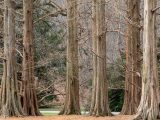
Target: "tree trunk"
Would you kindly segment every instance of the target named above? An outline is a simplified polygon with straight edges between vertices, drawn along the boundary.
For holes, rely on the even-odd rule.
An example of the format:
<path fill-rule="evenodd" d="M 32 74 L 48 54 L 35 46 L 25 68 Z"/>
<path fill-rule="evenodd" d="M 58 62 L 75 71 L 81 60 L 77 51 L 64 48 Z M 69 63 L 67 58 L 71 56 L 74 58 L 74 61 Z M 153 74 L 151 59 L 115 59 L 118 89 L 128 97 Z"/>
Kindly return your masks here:
<path fill-rule="evenodd" d="M 78 46 L 77 29 L 77 0 L 67 0 L 68 6 L 67 12 L 68 22 L 68 35 L 67 52 L 67 73 L 66 90 L 66 96 L 63 110 L 58 114 L 80 114 L 79 96 L 79 85 L 78 70 L 79 72 L 78 63 Z"/>
<path fill-rule="evenodd" d="M 156 0 L 144 0 L 144 24 L 143 43 L 143 67 L 142 86 L 142 95 L 140 104 L 138 110 L 137 114 L 134 118 L 139 120 L 141 118 L 144 120 L 156 120 L 158 116 L 159 110 L 159 103 L 158 105 L 159 99 L 159 86 L 157 74 L 157 60 L 156 47 L 156 43 L 155 32 L 156 34 L 155 25 L 155 12 L 151 11 L 156 7 Z"/>
<path fill-rule="evenodd" d="M 24 112 L 28 115 L 36 116 L 41 114 L 40 113 L 38 107 L 36 95 L 35 85 L 34 70 L 34 58 L 33 41 L 33 6 L 33 0 L 23 0 L 23 4 L 24 24 L 24 32 L 23 45 L 24 49 L 23 50 L 23 69 L 22 73 L 23 85 L 23 91 L 22 104 Z"/>
<path fill-rule="evenodd" d="M 105 0 L 93 0 L 93 7 L 92 11 L 93 15 L 92 17 L 93 22 L 92 23 L 93 41 L 93 53 L 94 51 L 93 58 L 93 74 L 92 93 L 92 99 L 91 104 L 90 115 L 98 116 L 102 116 L 111 115 L 111 113 L 109 109 L 108 96 L 108 84 L 107 77 L 106 72 L 107 74 L 106 67 L 106 38 L 105 19 Z"/>
<path fill-rule="evenodd" d="M 4 14 L 4 57 L 5 59 L 3 63 L 3 75 L 1 85 L 1 98 L 0 96 L 1 115 L 5 117 L 16 116 L 22 116 L 23 114 L 22 108 L 21 106 L 19 93 L 18 88 L 17 74 L 16 65 L 16 57 L 15 38 L 15 13 L 14 15 L 15 7 L 15 3 L 11 0 L 4 0 L 4 9 L 5 7 Z"/>
<path fill-rule="evenodd" d="M 2 42 L 3 44 L 3 39 L 2 38 L 4 37 L 3 32 L 3 25 L 4 27 L 3 23 L 4 25 L 3 18 L 3 11 L 4 10 L 0 9 L 0 47 L 3 48 L 2 45 L 3 47 Z M 3 2 L 3 0 L 0 0 L 0 2 Z"/>
<path fill-rule="evenodd" d="M 140 70 L 141 66 L 140 61 L 140 26 L 139 28 L 140 22 L 140 1 L 138 0 L 128 0 L 127 3 L 128 9 L 128 13 L 127 15 L 131 22 L 132 23 L 128 23 L 127 33 L 126 48 L 126 69 L 125 88 L 125 94 L 123 107 L 121 113 L 121 114 L 128 115 L 132 115 L 136 113 L 140 101 L 141 91 L 141 85 Z"/>

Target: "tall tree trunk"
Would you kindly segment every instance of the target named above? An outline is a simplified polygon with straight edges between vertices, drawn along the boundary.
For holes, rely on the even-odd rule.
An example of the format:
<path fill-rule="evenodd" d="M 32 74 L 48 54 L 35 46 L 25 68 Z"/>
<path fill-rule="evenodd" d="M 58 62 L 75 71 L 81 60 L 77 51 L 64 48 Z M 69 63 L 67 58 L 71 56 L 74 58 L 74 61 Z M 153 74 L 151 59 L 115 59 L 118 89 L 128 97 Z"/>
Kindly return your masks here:
<path fill-rule="evenodd" d="M 138 110 L 138 112 L 135 118 L 136 119 L 142 118 L 144 120 L 156 120 L 158 116 L 159 110 L 159 103 L 158 105 L 159 99 L 159 86 L 157 74 L 157 60 L 156 47 L 156 43 L 155 32 L 156 34 L 155 27 L 155 12 L 151 11 L 156 7 L 156 0 L 144 0 L 144 24 L 143 43 L 143 67 L 142 86 L 142 95 L 140 104 Z"/>
<path fill-rule="evenodd" d="M 77 0 L 67 0 L 68 6 L 67 12 L 68 28 L 68 34 L 67 51 L 67 73 L 66 90 L 66 95 L 64 107 L 60 114 L 80 114 L 79 96 L 79 85 L 78 70 L 79 72 L 78 63 L 78 46 L 77 29 Z"/>
<path fill-rule="evenodd" d="M 34 58 L 33 41 L 33 6 L 33 0 L 23 0 L 23 5 L 24 23 L 24 33 L 23 43 L 24 47 L 23 52 L 23 69 L 22 73 L 23 85 L 23 93 L 22 104 L 24 112 L 28 115 L 36 116 L 41 114 L 40 113 L 38 107 L 36 95 L 35 85 L 34 68 Z"/>
<path fill-rule="evenodd" d="M 15 13 L 14 15 L 15 7 L 15 3 L 11 0 L 4 0 L 4 9 L 5 7 L 4 14 L 4 57 L 5 59 L 3 63 L 3 75 L 1 85 L 1 95 L 0 97 L 1 115 L 6 117 L 13 116 L 22 116 L 23 114 L 22 108 L 21 106 L 19 93 L 18 88 L 17 74 L 16 65 L 16 57 L 15 38 Z"/>
<path fill-rule="evenodd" d="M 93 50 L 94 54 L 93 57 L 93 75 L 92 94 L 92 99 L 91 104 L 90 115 L 101 116 L 111 115 L 111 113 L 109 109 L 108 96 L 108 84 L 107 77 L 106 72 L 107 74 L 106 67 L 106 38 L 105 19 L 105 0 L 93 0 L 93 7 L 92 11 L 93 15 L 92 17 L 93 23 L 92 21 L 93 39 Z"/>
<path fill-rule="evenodd" d="M 141 68 L 140 61 L 140 26 L 139 28 L 140 22 L 140 1 L 138 0 L 127 0 L 128 12 L 127 17 L 128 15 L 128 19 L 130 19 L 131 23 L 128 23 L 127 33 L 126 48 L 126 69 L 125 88 L 125 94 L 123 107 L 121 113 L 121 114 L 128 115 L 132 115 L 136 113 L 140 100 L 141 87 L 140 68 Z"/>
<path fill-rule="evenodd" d="M 1 44 L 2 42 L 2 38 L 4 37 L 3 34 L 3 23 L 4 25 L 3 18 L 3 10 L 1 8 L 0 11 L 0 47 L 4 46 Z M 3 0 L 0 0 L 0 2 L 3 2 Z"/>

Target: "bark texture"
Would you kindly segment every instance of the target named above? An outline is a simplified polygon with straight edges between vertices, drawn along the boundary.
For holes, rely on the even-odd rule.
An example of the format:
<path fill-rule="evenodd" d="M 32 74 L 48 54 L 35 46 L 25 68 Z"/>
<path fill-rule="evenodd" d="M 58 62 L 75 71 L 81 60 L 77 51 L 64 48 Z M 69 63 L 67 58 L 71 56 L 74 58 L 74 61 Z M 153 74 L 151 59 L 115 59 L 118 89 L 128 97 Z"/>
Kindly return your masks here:
<path fill-rule="evenodd" d="M 77 0 L 67 0 L 68 5 L 67 6 L 67 13 L 68 31 L 67 49 L 67 72 L 66 89 L 66 96 L 63 110 L 58 114 L 67 114 L 65 115 L 74 114 L 80 114 L 79 96 L 79 88 L 78 67 L 78 46 L 77 29 Z"/>
<path fill-rule="evenodd" d="M 105 0 L 93 0 L 92 17 L 93 22 L 92 23 L 93 42 L 93 73 L 92 92 L 92 97 L 91 104 L 90 115 L 97 116 L 102 116 L 111 115 L 111 113 L 109 109 L 108 96 L 108 84 L 107 77 L 106 72 L 107 74 L 106 67 L 106 35 L 105 16 Z"/>
<path fill-rule="evenodd" d="M 0 9 L 0 47 L 2 47 L 1 42 L 2 44 L 2 38 L 4 37 L 3 33 L 4 31 L 3 28 L 4 24 L 3 20 L 4 22 L 3 17 L 3 11 L 4 10 Z M 3 2 L 3 0 L 0 0 L 0 2 Z"/>
<path fill-rule="evenodd" d="M 23 48 L 23 69 L 22 74 L 23 84 L 23 91 L 22 104 L 24 112 L 28 115 L 36 116 L 41 114 L 40 113 L 38 107 L 36 94 L 35 85 L 34 68 L 34 58 L 33 41 L 33 6 L 33 0 L 23 0 L 23 5 L 24 23 L 24 28 Z"/>
<path fill-rule="evenodd" d="M 17 74 L 16 65 L 16 57 L 15 38 L 15 13 L 14 15 L 15 7 L 15 3 L 11 0 L 4 0 L 4 9 L 5 7 L 4 14 L 4 57 L 5 59 L 3 63 L 3 75 L 1 85 L 1 95 L 0 97 L 1 115 L 5 117 L 16 116 L 20 116 L 24 115 L 22 110 L 19 93 L 18 88 Z"/>
<path fill-rule="evenodd" d="M 126 69 L 125 88 L 125 92 L 124 103 L 122 109 L 121 114 L 127 115 L 131 115 L 135 114 L 139 105 L 141 94 L 141 80 L 140 73 L 141 69 L 140 52 L 140 13 L 140 1 L 138 0 L 127 0 L 128 13 L 127 15 L 131 22 L 129 23 L 128 24 L 127 32 L 126 47 Z"/>
<path fill-rule="evenodd" d="M 156 45 L 156 41 L 155 32 L 156 34 L 155 25 L 155 12 L 151 11 L 156 7 L 156 0 L 144 0 L 144 24 L 143 43 L 143 67 L 142 86 L 142 95 L 140 104 L 138 110 L 137 114 L 134 118 L 139 120 L 141 118 L 144 120 L 157 120 L 158 115 L 159 111 L 159 103 L 158 105 L 159 99 L 159 86 L 157 74 L 157 60 Z"/>

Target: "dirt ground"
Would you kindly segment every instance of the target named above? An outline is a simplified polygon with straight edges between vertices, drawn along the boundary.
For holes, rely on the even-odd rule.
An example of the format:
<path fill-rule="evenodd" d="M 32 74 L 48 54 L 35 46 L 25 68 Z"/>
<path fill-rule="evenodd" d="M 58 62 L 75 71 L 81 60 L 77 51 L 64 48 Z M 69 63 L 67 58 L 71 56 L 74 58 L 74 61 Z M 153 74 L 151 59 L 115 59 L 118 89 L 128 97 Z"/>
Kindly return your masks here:
<path fill-rule="evenodd" d="M 16 118 L 4 118 L 0 117 L 0 120 L 130 120 L 134 117 L 132 116 L 121 116 L 107 117 L 97 117 L 83 116 L 43 116 L 41 117 L 30 117 Z"/>

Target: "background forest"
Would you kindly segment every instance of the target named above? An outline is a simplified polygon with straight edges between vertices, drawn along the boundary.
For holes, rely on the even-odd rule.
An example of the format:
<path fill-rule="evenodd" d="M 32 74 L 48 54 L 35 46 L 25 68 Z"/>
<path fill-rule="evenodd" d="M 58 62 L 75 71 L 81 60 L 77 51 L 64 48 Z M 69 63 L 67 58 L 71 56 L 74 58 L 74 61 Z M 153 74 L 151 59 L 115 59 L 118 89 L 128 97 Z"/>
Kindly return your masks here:
<path fill-rule="evenodd" d="M 94 102 L 94 92 L 99 90 L 101 99 L 105 99 L 104 95 L 109 97 L 109 107 L 105 107 L 108 111 L 119 112 L 123 115 L 132 115 L 136 113 L 140 101 L 142 85 L 141 84 L 142 75 L 146 74 L 142 69 L 142 63 L 145 59 L 146 53 L 143 57 L 145 46 L 143 39 L 146 34 L 143 34 L 145 20 L 144 15 L 145 5 L 146 1 L 155 2 L 154 0 L 89 0 L 79 0 L 70 2 L 65 0 L 29 0 L 30 2 L 26 0 L 15 0 L 15 6 L 12 6 L 12 0 L 0 0 L 0 56 L 0 74 L 2 79 L 0 79 L 1 89 L 2 93 L 0 103 L 3 104 L 3 92 L 6 87 L 4 87 L 4 73 L 8 67 L 5 66 L 5 54 L 9 55 L 6 50 L 8 44 L 4 42 L 7 38 L 9 33 L 12 34 L 13 27 L 11 22 L 8 26 L 7 21 L 10 17 L 15 19 L 15 38 L 16 56 L 9 56 L 12 60 L 11 64 L 15 62 L 17 68 L 15 78 L 18 78 L 18 83 L 16 88 L 20 91 L 20 101 L 24 109 L 26 105 L 26 111 L 24 110 L 27 114 L 36 115 L 40 114 L 38 110 L 27 109 L 27 100 L 31 97 L 33 104 L 33 108 L 60 110 L 64 107 L 61 114 L 70 114 L 69 112 L 79 114 L 78 107 L 75 100 L 79 97 L 80 107 L 82 111 L 90 111 L 91 115 L 111 115 L 110 112 L 104 113 L 101 109 L 100 113 L 96 112 L 92 109 Z M 157 49 L 154 49 L 154 40 L 150 42 L 153 55 L 149 56 L 151 64 L 151 74 L 153 71 L 153 80 L 154 78 L 155 58 L 158 63 L 158 74 L 160 74 L 160 49 L 159 7 L 156 8 L 153 3 L 151 7 L 152 8 L 153 16 L 149 15 L 152 20 L 156 15 L 155 30 L 152 25 L 151 33 L 147 33 L 152 37 L 149 38 L 154 38 L 155 36 L 150 34 L 155 32 L 156 36 Z M 69 111 L 65 110 L 68 108 L 66 99 L 70 97 L 66 95 L 70 94 L 72 88 L 75 99 L 74 98 L 73 103 L 76 107 Z M 95 79 L 102 79 L 100 88 L 96 87 Z M 78 94 L 76 86 L 79 86 L 79 96 L 76 98 L 75 90 Z M 73 76 L 70 86 L 67 84 L 71 75 Z M 78 77 L 79 84 L 74 82 L 76 74 Z M 99 59 L 104 56 L 106 57 L 103 64 Z M 8 6 L 16 10 L 10 13 Z M 97 38 L 101 42 L 94 43 Z M 160 5 L 160 1 L 157 0 L 157 6 Z M 101 105 L 102 109 L 105 106 L 105 101 L 103 105 Z M 94 35 L 97 31 L 98 38 Z M 5 110 L 2 106 L 2 114 Z M 76 64 L 78 61 L 78 66 L 73 66 Z M 13 76 L 14 69 L 11 72 Z M 96 54 L 100 51 L 99 56 Z M 31 75 L 31 77 L 27 78 L 27 76 Z M 32 89 L 28 89 L 29 85 Z M 37 100 L 33 98 L 37 96 Z M 69 89 L 69 86 L 74 87 Z M 76 46 L 78 51 L 76 53 Z M 106 85 L 105 80 L 108 81 Z M 27 82 L 28 79 L 32 80 Z M 77 24 L 77 30 L 75 27 Z M 26 18 L 31 18 L 30 20 Z M 96 53 L 94 52 L 98 49 Z M 153 85 L 158 85 L 158 83 Z M 150 99 L 154 96 L 148 98 Z"/>

